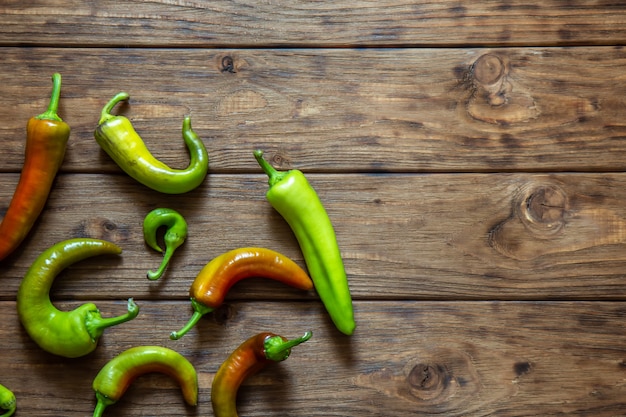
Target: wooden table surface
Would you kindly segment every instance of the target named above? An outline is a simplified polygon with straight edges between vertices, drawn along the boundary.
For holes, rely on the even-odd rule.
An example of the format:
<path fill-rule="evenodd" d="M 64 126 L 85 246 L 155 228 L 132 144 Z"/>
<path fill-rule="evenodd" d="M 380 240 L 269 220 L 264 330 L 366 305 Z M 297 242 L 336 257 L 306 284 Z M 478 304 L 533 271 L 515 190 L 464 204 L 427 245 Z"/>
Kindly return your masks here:
<path fill-rule="evenodd" d="M 626 6 L 613 2 L 576 0 L 439 2 L 383 0 L 321 1 L 130 1 L 8 0 L 0 4 L 0 115 L 0 214 L 6 212 L 23 164 L 26 120 L 46 109 L 53 71 L 63 74 L 60 115 L 73 128 L 64 162 L 41 218 L 18 250 L 0 264 L 0 381 L 18 396 L 18 416 L 88 416 L 96 404 L 91 380 L 106 362 L 128 347 L 150 344 L 171 347 L 187 357 L 198 370 L 200 395 L 198 407 L 185 406 L 177 383 L 161 373 L 141 376 L 105 416 L 211 416 L 210 387 L 219 365 L 240 342 L 262 330 L 294 338 L 311 329 L 314 338 L 293 350 L 291 357 L 248 379 L 239 391 L 238 408 L 241 416 L 626 416 L 626 51 Z M 251 154 L 259 147 L 278 169 L 300 168 L 318 192 L 335 227 L 353 297 L 358 330 L 349 338 L 335 330 L 317 295 L 256 278 L 234 285 L 223 305 L 178 342 L 167 337 L 192 314 L 187 290 L 200 269 L 216 255 L 241 246 L 262 246 L 282 252 L 304 267 L 303 256 L 291 230 L 265 199 L 267 180 Z M 44 352 L 28 337 L 16 314 L 16 291 L 28 267 L 46 247 L 75 236 L 112 240 L 124 249 L 120 257 L 96 257 L 76 264 L 59 275 L 50 294 L 56 306 L 66 311 L 88 301 L 96 303 L 105 318 L 124 313 L 127 298 L 133 297 L 142 310 L 135 320 L 106 330 L 93 354 L 70 360 Z M 187 194 L 171 196 L 152 191 L 122 173 L 92 137 L 103 105 L 118 91 L 128 91 L 131 101 L 114 109 L 130 118 L 154 155 L 172 167 L 185 167 L 189 158 L 180 134 L 181 120 L 187 115 L 209 151 L 210 171 L 202 186 Z M 162 279 L 153 283 L 144 277 L 162 258 L 144 243 L 141 226 L 145 214 L 158 206 L 179 210 L 189 223 L 189 236 Z"/>

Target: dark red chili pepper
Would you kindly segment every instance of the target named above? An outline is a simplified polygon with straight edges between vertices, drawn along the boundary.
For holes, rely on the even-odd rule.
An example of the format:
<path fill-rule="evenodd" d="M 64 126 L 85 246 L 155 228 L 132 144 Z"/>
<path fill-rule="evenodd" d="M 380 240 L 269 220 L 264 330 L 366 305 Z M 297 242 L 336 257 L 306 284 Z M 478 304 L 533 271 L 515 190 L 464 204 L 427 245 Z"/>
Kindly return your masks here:
<path fill-rule="evenodd" d="M 211 399 L 215 417 L 237 417 L 236 402 L 237 393 L 240 386 L 245 379 L 264 368 L 268 363 L 283 361 L 289 357 L 291 348 L 308 340 L 312 337 L 312 332 L 306 332 L 302 337 L 292 340 L 288 340 L 281 336 L 267 332 L 263 332 L 251 337 L 239 346 L 226 360 L 220 367 L 215 376 L 212 384 Z"/>
<path fill-rule="evenodd" d="M 305 271 L 291 259 L 275 251 L 266 248 L 246 247 L 232 250 L 213 259 L 201 270 L 190 287 L 190 298 L 194 313 L 185 326 L 177 332 L 172 332 L 170 338 L 176 340 L 188 332 L 200 319 L 203 315 L 211 312 L 222 304 L 229 289 L 237 282 L 243 279 L 254 277 L 262 277 L 275 280 L 299 289 L 308 290 L 313 289 L 313 283 Z"/>
<path fill-rule="evenodd" d="M 18 247 L 30 231 L 35 222 L 44 208 L 54 180 L 64 158 L 66 146 L 70 133 L 70 127 L 56 114 L 58 107 L 61 85 L 61 75 L 56 73 L 52 76 L 53 86 L 51 97 L 47 111 L 29 120 L 27 126 L 27 137 L 24 163 L 20 178 L 10 204 L 0 225 L 0 260 L 4 259 Z"/>

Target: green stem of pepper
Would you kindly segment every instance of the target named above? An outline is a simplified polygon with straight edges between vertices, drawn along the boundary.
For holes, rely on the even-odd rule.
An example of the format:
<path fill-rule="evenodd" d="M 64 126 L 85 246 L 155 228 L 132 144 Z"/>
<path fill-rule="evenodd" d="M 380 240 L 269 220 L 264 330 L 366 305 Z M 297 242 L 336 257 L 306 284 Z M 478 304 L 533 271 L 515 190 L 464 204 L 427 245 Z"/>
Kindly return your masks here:
<path fill-rule="evenodd" d="M 128 301 L 127 313 L 116 317 L 104 318 L 98 315 L 89 315 L 85 320 L 85 326 L 92 340 L 97 340 L 103 333 L 105 329 L 134 319 L 139 314 L 139 308 L 135 303 L 131 297 Z"/>
<path fill-rule="evenodd" d="M 170 333 L 170 339 L 174 340 L 178 340 L 183 336 L 192 328 L 193 328 L 202 317 L 203 316 L 213 311 L 214 309 L 206 306 L 193 298 L 191 298 L 190 300 L 194 312 L 191 317 L 188 321 L 179 331 L 174 331 Z"/>
<path fill-rule="evenodd" d="M 52 78 L 53 86 L 50 99 L 47 110 L 43 113 L 35 117 L 36 119 L 43 120 L 52 120 L 62 122 L 62 119 L 57 115 L 60 98 L 61 84 L 61 75 L 58 73 L 53 73 Z"/>
<path fill-rule="evenodd" d="M 304 335 L 296 339 L 284 341 L 281 336 L 277 336 L 269 337 L 265 340 L 264 345 L 265 355 L 267 359 L 278 362 L 287 359 L 289 356 L 292 348 L 310 339 L 313 332 L 307 331 Z"/>
<path fill-rule="evenodd" d="M 110 399 L 103 395 L 98 392 L 96 392 L 95 396 L 96 394 L 97 403 L 94 410 L 93 417 L 99 417 L 103 416 L 104 410 L 110 405 L 114 404 L 116 401 Z"/>
<path fill-rule="evenodd" d="M 279 171 L 277 170 L 263 158 L 263 150 L 256 150 L 253 152 L 255 158 L 260 166 L 264 172 L 268 177 L 268 182 L 270 187 L 279 182 L 290 172 L 288 171 Z"/>
<path fill-rule="evenodd" d="M 116 117 L 115 115 L 111 114 L 112 110 L 119 102 L 128 100 L 130 96 L 127 92 L 119 92 L 108 102 L 106 104 L 103 108 L 101 112 L 101 117 L 98 124 L 100 125 L 109 120 Z"/>

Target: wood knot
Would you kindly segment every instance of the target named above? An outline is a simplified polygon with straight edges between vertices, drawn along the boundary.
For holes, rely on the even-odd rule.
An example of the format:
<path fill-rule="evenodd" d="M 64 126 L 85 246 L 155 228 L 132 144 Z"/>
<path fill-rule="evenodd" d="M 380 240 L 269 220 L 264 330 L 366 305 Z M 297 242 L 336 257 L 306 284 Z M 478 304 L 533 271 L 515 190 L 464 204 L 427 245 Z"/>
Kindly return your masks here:
<path fill-rule="evenodd" d="M 415 397 L 424 401 L 432 401 L 443 395 L 452 377 L 447 369 L 443 365 L 420 364 L 414 366 L 409 373 L 407 379 L 410 393 Z"/>
<path fill-rule="evenodd" d="M 473 74 L 476 82 L 484 86 L 492 86 L 497 84 L 502 79 L 505 74 L 505 66 L 501 58 L 493 54 L 487 54 L 480 57 L 473 65 Z"/>
<path fill-rule="evenodd" d="M 475 120 L 498 125 L 508 125 L 514 123 L 526 122 L 537 117 L 539 113 L 535 101 L 529 91 L 521 85 L 511 76 L 509 62 L 507 57 L 489 53 L 481 56 L 475 61 L 470 70 L 471 89 L 471 96 L 466 104 L 468 114 Z"/>
<path fill-rule="evenodd" d="M 214 321 L 218 324 L 223 325 L 227 322 L 233 319 L 237 314 L 235 307 L 229 304 L 225 303 L 220 306 L 214 310 L 212 314 Z"/>
<path fill-rule="evenodd" d="M 518 205 L 518 216 L 526 227 L 533 232 L 536 237 L 542 237 L 549 238 L 560 231 L 565 223 L 565 219 L 566 209 L 568 202 L 567 196 L 561 188 L 555 185 L 541 185 L 533 188 L 524 193 Z"/>
<path fill-rule="evenodd" d="M 74 230 L 73 234 L 77 237 L 91 238 L 105 240 L 112 242 L 118 242 L 128 240 L 130 233 L 127 227 L 119 225 L 106 218 L 93 218 L 91 219 L 83 220 Z"/>
<path fill-rule="evenodd" d="M 271 161 L 274 166 L 279 168 L 288 169 L 291 167 L 291 162 L 289 158 L 283 153 L 281 152 L 277 152 L 271 157 Z"/>
<path fill-rule="evenodd" d="M 220 65 L 220 71 L 223 72 L 232 73 L 236 73 L 234 60 L 231 55 L 227 55 L 222 57 Z"/>

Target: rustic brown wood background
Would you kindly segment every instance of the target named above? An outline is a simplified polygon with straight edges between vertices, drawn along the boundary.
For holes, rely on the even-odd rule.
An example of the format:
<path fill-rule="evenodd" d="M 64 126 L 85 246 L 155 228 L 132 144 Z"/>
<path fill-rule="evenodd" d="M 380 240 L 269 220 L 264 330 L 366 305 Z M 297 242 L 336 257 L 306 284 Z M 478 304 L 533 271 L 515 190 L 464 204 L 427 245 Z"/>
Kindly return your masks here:
<path fill-rule="evenodd" d="M 18 398 L 18 416 L 90 416 L 96 401 L 90 384 L 100 367 L 122 350 L 136 345 L 156 344 L 174 348 L 191 360 L 199 373 L 200 403 L 196 408 L 186 406 L 175 383 L 161 374 L 141 376 L 107 416 L 211 416 L 210 386 L 218 366 L 240 342 L 259 331 L 273 331 L 292 338 L 312 329 L 313 339 L 293 351 L 291 358 L 250 378 L 240 390 L 238 405 L 241 416 L 557 416 L 626 416 L 626 79 L 626 7 L 619 2 L 571 0 L 488 1 L 254 1 L 146 0 L 73 2 L 68 0 L 5 0 L 0 7 L 0 150 L 0 213 L 7 208 L 22 168 L 26 120 L 46 109 L 52 72 L 63 73 L 60 115 L 73 127 L 65 160 L 41 219 L 20 249 L 0 265 L 0 383 L 12 389 Z M 189 317 L 188 287 L 202 266 L 219 253 L 241 246 L 264 246 L 283 252 L 304 266 L 294 235 L 265 199 L 266 180 L 251 154 L 260 147 L 277 167 L 302 169 L 319 193 L 336 228 L 351 286 L 358 326 L 352 338 L 335 331 L 317 297 L 259 279 L 234 286 L 226 304 L 179 341 L 169 341 L 168 332 L 179 328 Z M 22 276 L 39 253 L 57 241 L 80 236 L 103 238 L 120 244 L 125 252 L 118 258 L 91 258 L 61 273 L 51 295 L 60 309 L 70 309 L 86 301 L 96 302 L 105 317 L 121 314 L 130 296 L 142 307 L 136 320 L 107 330 L 94 353 L 71 361 L 42 352 L 28 337 L 18 321 L 14 299 Z M 123 174 L 94 141 L 93 134 L 103 104 L 122 89 L 132 95 L 129 104 L 115 109 L 130 118 L 156 157 L 177 168 L 189 161 L 179 131 L 186 114 L 210 151 L 210 173 L 203 186 L 185 195 L 171 197 L 149 190 Z M 162 259 L 144 244 L 140 224 L 149 210 L 161 206 L 177 209 L 188 219 L 190 234 L 161 281 L 149 282 L 144 274 Z"/>

